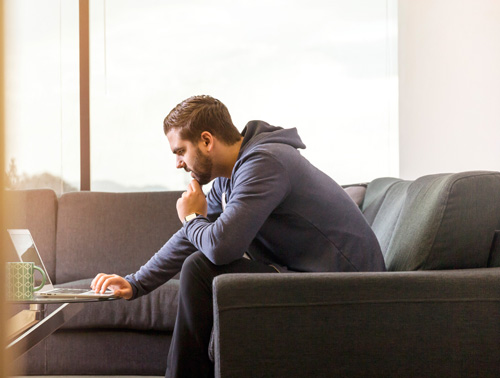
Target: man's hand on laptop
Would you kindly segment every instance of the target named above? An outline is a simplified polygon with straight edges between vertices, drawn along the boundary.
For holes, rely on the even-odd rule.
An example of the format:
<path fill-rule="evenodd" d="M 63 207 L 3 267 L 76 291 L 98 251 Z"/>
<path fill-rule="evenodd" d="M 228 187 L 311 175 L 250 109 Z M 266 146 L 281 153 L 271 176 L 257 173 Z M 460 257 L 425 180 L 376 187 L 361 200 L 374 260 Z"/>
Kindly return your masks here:
<path fill-rule="evenodd" d="M 122 277 L 115 274 L 111 274 L 99 273 L 93 280 L 91 284 L 91 288 L 97 293 L 104 293 L 107 288 L 111 289 L 116 297 L 120 297 L 126 299 L 130 299 L 133 293 L 132 288 L 129 282 Z"/>

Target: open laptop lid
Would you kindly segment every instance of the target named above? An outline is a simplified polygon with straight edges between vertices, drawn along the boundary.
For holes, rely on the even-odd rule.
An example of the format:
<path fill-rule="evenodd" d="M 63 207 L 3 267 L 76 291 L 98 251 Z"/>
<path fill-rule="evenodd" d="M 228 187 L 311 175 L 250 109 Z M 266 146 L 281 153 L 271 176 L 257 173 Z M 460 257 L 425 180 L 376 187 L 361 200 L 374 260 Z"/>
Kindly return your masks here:
<path fill-rule="evenodd" d="M 42 292 L 54 289 L 51 279 L 35 244 L 29 230 L 25 229 L 9 229 L 8 232 L 17 254 L 21 262 L 32 262 L 43 270 L 46 276 L 46 282 L 41 291 Z M 40 273 L 36 273 L 34 276 L 35 280 L 35 286 L 41 285 L 42 278 Z"/>
<path fill-rule="evenodd" d="M 46 275 L 46 282 L 44 286 L 36 295 L 43 297 L 73 299 L 97 299 L 101 300 L 113 298 L 113 290 L 108 290 L 103 294 L 94 293 L 91 289 L 63 288 L 55 289 L 49 275 L 37 248 L 29 230 L 25 229 L 13 229 L 8 231 L 17 254 L 20 261 L 25 262 L 32 262 L 43 270 Z M 41 274 L 34 274 L 36 287 L 41 284 L 42 279 Z"/>

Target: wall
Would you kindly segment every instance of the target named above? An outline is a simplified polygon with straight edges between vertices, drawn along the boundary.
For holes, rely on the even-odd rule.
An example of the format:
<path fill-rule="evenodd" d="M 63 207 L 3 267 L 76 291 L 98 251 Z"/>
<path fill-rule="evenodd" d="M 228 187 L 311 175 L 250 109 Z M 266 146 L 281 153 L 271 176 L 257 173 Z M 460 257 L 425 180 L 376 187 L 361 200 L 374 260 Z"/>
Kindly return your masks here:
<path fill-rule="evenodd" d="M 400 178 L 411 179 L 432 173 L 472 170 L 500 170 L 500 0 L 399 0 L 399 76 Z"/>

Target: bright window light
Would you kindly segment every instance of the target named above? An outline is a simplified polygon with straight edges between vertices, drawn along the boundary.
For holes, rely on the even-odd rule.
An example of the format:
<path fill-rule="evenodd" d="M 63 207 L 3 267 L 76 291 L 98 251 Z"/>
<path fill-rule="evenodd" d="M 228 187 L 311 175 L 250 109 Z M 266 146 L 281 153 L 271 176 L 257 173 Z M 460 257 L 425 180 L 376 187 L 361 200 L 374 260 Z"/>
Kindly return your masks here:
<path fill-rule="evenodd" d="M 397 0 L 329 0 L 287 1 L 267 0 L 237 1 L 91 0 L 90 5 L 91 105 L 91 158 L 92 190 L 120 191 L 184 189 L 190 178 L 184 171 L 175 169 L 175 161 L 163 132 L 163 119 L 176 104 L 192 95 L 209 94 L 227 104 L 237 128 L 241 130 L 249 120 L 260 119 L 277 126 L 296 127 L 306 146 L 303 155 L 341 184 L 369 181 L 379 176 L 398 176 L 397 73 Z M 6 47 L 8 160 L 15 158 L 18 171 L 28 177 L 48 172 L 79 188 L 78 25 L 78 0 L 6 0 Z"/>

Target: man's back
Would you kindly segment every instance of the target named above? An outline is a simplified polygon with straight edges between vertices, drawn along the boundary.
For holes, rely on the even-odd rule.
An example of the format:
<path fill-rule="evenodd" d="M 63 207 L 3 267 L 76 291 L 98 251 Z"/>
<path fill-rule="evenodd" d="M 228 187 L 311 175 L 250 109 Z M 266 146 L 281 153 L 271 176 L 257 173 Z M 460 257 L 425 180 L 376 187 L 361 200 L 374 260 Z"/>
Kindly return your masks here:
<path fill-rule="evenodd" d="M 242 245 L 253 259 L 268 263 L 274 263 L 295 271 L 323 272 L 328 271 L 380 271 L 386 269 L 377 239 L 358 208 L 341 187 L 301 155 L 297 149 L 305 147 L 294 129 L 275 128 L 261 121 L 251 121 L 243 131 L 244 139 L 239 157 L 235 165 L 231 179 L 218 178 L 208 199 L 225 198 L 227 210 L 241 215 L 240 227 L 230 227 L 230 231 L 236 234 L 255 231 L 248 246 Z M 222 215 L 222 222 L 238 217 Z M 248 213 L 253 213 L 256 224 L 252 224 L 252 216 Z M 232 248 L 241 248 L 238 244 Z"/>

